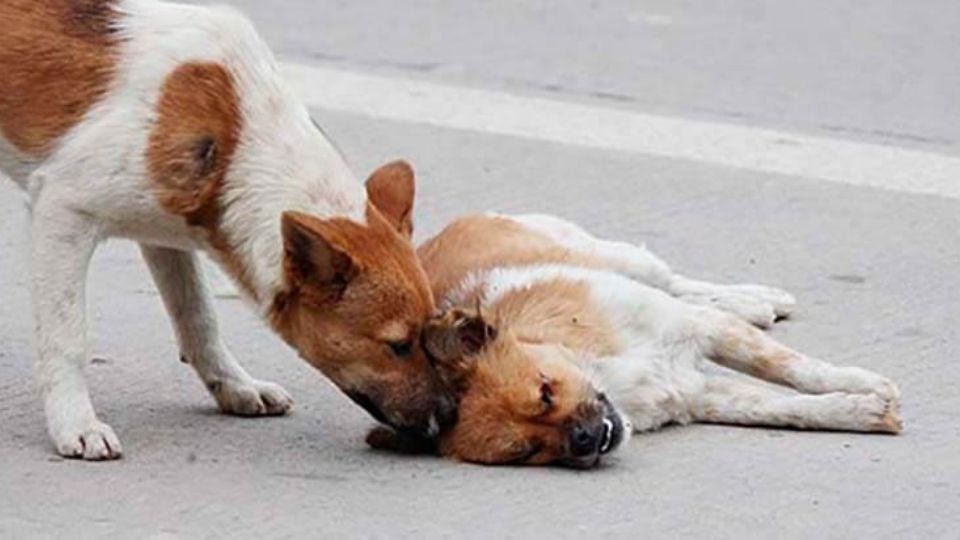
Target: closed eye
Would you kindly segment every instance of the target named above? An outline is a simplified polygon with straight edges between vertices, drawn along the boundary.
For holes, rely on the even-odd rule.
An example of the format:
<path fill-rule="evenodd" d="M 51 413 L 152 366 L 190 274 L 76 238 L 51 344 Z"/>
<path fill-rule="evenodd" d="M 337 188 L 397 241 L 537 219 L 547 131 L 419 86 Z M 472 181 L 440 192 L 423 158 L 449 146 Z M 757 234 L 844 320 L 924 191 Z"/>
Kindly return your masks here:
<path fill-rule="evenodd" d="M 541 406 L 544 412 L 550 411 L 553 407 L 554 402 L 553 391 L 548 381 L 544 381 L 541 385 L 540 390 L 540 396 Z"/>
<path fill-rule="evenodd" d="M 400 341 L 395 341 L 387 342 L 394 356 L 401 359 L 405 359 L 411 356 L 413 352 L 413 344 L 411 340 L 404 340 Z"/>

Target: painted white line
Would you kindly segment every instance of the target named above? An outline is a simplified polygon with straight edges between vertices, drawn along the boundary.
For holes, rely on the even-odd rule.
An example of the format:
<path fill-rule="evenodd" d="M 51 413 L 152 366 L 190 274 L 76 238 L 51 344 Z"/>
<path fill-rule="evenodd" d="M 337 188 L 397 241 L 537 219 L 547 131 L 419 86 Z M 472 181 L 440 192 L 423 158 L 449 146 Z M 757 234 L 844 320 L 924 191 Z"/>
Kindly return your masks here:
<path fill-rule="evenodd" d="M 312 66 L 286 64 L 284 72 L 310 106 L 366 115 L 379 118 L 534 139 L 593 148 L 658 155 L 771 173 L 960 199 L 960 158 L 895 147 L 803 135 L 766 129 L 653 115 L 500 92 L 362 74 Z"/>

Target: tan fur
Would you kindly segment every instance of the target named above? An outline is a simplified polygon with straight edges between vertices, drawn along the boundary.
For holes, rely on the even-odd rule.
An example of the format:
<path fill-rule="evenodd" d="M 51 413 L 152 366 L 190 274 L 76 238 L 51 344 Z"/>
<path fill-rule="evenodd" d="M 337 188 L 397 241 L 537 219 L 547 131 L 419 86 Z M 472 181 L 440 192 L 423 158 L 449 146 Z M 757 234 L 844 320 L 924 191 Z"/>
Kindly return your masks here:
<path fill-rule="evenodd" d="M 413 227 L 412 214 L 415 195 L 415 187 L 414 172 L 412 166 L 407 161 L 397 160 L 382 166 L 375 170 L 368 179 L 366 185 L 369 199 L 395 229 L 408 238 L 412 236 Z"/>
<path fill-rule="evenodd" d="M 3 0 L 0 4 L 0 131 L 18 150 L 36 159 L 49 153 L 56 141 L 81 120 L 87 112 L 107 91 L 115 70 L 117 37 L 110 26 L 116 17 L 112 0 Z"/>
<path fill-rule="evenodd" d="M 384 409 L 417 408 L 432 410 L 434 397 L 438 394 L 436 381 L 422 375 L 432 372 L 427 358 L 419 344 L 424 322 L 434 313 L 434 302 L 422 269 L 411 262 L 415 260 L 413 248 L 372 205 L 367 212 L 368 225 L 361 225 L 346 219 L 323 220 L 304 216 L 300 225 L 329 244 L 339 255 L 348 258 L 338 263 L 342 276 L 333 276 L 329 282 L 319 283 L 295 270 L 296 261 L 288 255 L 286 271 L 290 288 L 276 298 L 268 319 L 277 332 L 307 360 L 347 391 L 355 390 L 371 397 Z M 411 357 L 399 359 L 392 354 L 388 342 L 396 340 L 398 333 L 415 345 Z M 349 281 L 349 286 L 342 288 L 342 281 Z"/>
<path fill-rule="evenodd" d="M 601 250 L 580 238 L 569 245 L 583 247 L 579 254 L 515 220 L 487 216 L 458 219 L 419 249 L 435 294 L 458 322 L 445 323 L 457 332 L 429 331 L 426 348 L 435 356 L 442 379 L 456 390 L 460 409 L 458 422 L 440 436 L 439 453 L 454 458 L 485 463 L 568 463 L 574 447 L 584 448 L 571 425 L 594 422 L 605 398 L 592 387 L 582 366 L 605 357 L 629 362 L 631 354 L 654 352 L 650 360 L 663 362 L 665 381 L 677 373 L 678 381 L 657 382 L 660 370 L 639 364 L 636 371 L 614 360 L 610 373 L 598 368 L 597 377 L 620 395 L 624 386 L 636 385 L 641 399 L 624 402 L 642 422 L 641 429 L 651 429 L 667 422 L 706 421 L 898 433 L 897 388 L 882 377 L 857 368 L 840 368 L 806 357 L 770 339 L 737 314 L 693 305 L 684 307 L 682 300 L 668 299 L 618 276 L 619 263 L 593 258 Z M 761 379 L 825 398 L 802 401 L 804 408 L 783 402 L 776 392 L 770 398 L 746 382 L 687 395 L 678 387 L 688 383 L 692 389 L 704 380 L 700 365 L 706 359 Z M 550 413 L 538 410 L 538 390 L 546 382 L 552 390 Z M 612 275 L 579 272 L 595 268 Z M 632 297 L 617 299 L 620 288 Z M 691 413 L 689 401 L 703 407 Z M 618 327 L 608 321 L 606 306 Z M 862 400 L 860 394 L 875 394 Z"/>
<path fill-rule="evenodd" d="M 901 432 L 903 428 L 903 423 L 899 416 L 899 413 L 895 407 L 888 407 L 881 419 L 880 423 L 877 427 L 878 431 L 886 432 L 894 434 L 897 434 Z"/>
<path fill-rule="evenodd" d="M 799 358 L 797 353 L 772 341 L 763 339 L 763 334 L 757 329 L 736 322 L 721 325 L 722 330 L 716 338 L 711 359 L 723 365 L 727 365 L 743 371 L 764 380 L 788 384 L 790 376 L 789 372 L 791 365 Z"/>
<path fill-rule="evenodd" d="M 591 304 L 588 287 L 580 283 L 559 279 L 505 292 L 485 308 L 495 328 L 510 330 L 508 335 L 496 337 L 486 350 L 467 362 L 455 357 L 440 361 L 438 368 L 446 380 L 460 380 L 459 422 L 440 438 L 440 453 L 453 458 L 484 463 L 520 462 L 530 464 L 550 463 L 569 456 L 567 441 L 571 426 L 595 420 L 601 412 L 586 376 L 574 363 L 576 354 L 611 355 L 621 348 L 607 319 Z M 457 220 L 417 250 L 438 299 L 459 288 L 470 273 L 497 267 L 553 263 L 566 263 L 589 267 L 601 264 L 556 244 L 551 239 L 509 220 L 486 216 L 474 216 Z M 551 387 L 553 404 L 548 411 L 541 410 L 541 386 L 545 382 Z M 479 305 L 481 290 L 467 291 L 461 307 Z"/>
<path fill-rule="evenodd" d="M 567 263 L 589 268 L 603 268 L 605 263 L 591 257 L 576 253 L 556 244 L 553 240 L 546 236 L 526 228 L 514 221 L 490 216 L 477 215 L 458 219 L 446 227 L 442 232 L 426 242 L 418 250 L 418 254 L 430 279 L 435 297 L 440 298 L 462 282 L 470 273 L 496 267 L 554 263 Z"/>
<path fill-rule="evenodd" d="M 599 408 L 582 373 L 569 362 L 555 360 L 564 353 L 551 345 L 524 343 L 511 334 L 497 337 L 483 352 L 459 367 L 470 371 L 458 375 L 468 381 L 459 401 L 459 421 L 440 438 L 440 453 L 461 460 L 484 463 L 514 463 L 537 464 L 549 463 L 567 456 L 568 428 L 599 413 Z M 541 400 L 541 387 L 545 384 L 549 386 L 553 402 L 548 408 Z"/>
<path fill-rule="evenodd" d="M 510 327 L 512 331 L 521 341 L 534 344 L 551 343 L 563 345 L 571 350 L 586 352 L 599 356 L 615 354 L 621 348 L 609 323 L 603 314 L 596 309 L 589 298 L 589 290 L 586 284 L 558 279 L 551 281 L 545 281 L 526 288 L 507 292 L 489 308 L 497 314 L 497 318 L 502 324 Z"/>

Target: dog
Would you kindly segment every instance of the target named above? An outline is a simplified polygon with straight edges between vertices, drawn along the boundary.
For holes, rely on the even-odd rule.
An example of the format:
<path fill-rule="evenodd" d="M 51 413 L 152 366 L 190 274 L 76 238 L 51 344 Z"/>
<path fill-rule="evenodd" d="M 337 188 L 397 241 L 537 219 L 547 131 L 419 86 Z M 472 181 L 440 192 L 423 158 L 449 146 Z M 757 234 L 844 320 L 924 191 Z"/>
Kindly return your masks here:
<path fill-rule="evenodd" d="M 207 252 L 229 274 L 258 313 L 289 345 L 377 419 L 407 431 L 429 435 L 451 416 L 453 407 L 419 344 L 421 330 L 435 309 L 431 290 L 409 238 L 415 186 L 410 165 L 396 161 L 377 170 L 364 185 L 357 181 L 340 154 L 280 77 L 277 63 L 248 20 L 232 9 L 180 5 L 151 0 L 4 0 L 0 8 L 0 169 L 27 192 L 31 214 L 32 288 L 37 356 L 36 371 L 50 435 L 60 455 L 95 460 L 117 458 L 123 453 L 116 433 L 95 414 L 81 370 L 86 361 L 84 286 L 89 260 L 102 239 L 115 236 L 138 242 L 172 321 L 184 362 L 193 367 L 223 412 L 248 416 L 285 414 L 292 400 L 280 386 L 252 378 L 223 343 L 195 252 Z"/>
<path fill-rule="evenodd" d="M 435 441 L 411 440 L 379 427 L 368 435 L 369 445 L 408 452 L 434 452 L 463 461 L 487 464 L 560 464 L 589 469 L 628 438 L 631 431 L 644 432 L 666 425 L 696 422 L 886 433 L 899 433 L 899 389 L 889 379 L 861 368 L 836 366 L 795 352 L 760 331 L 792 311 L 795 299 L 780 289 L 756 285 L 717 285 L 683 277 L 642 246 L 599 239 L 569 221 L 546 215 L 480 215 L 456 220 L 417 250 L 446 319 L 428 327 L 424 344 L 458 403 L 458 420 Z M 776 389 L 765 382 L 792 388 L 791 392 Z"/>

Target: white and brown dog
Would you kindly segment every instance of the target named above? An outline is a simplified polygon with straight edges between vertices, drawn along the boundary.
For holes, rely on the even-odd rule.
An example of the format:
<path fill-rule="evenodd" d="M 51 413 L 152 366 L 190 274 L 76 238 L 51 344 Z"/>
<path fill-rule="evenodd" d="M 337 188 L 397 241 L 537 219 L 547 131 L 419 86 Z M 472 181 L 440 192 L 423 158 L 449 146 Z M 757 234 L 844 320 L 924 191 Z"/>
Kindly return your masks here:
<path fill-rule="evenodd" d="M 194 368 L 223 411 L 243 415 L 282 415 L 292 404 L 286 392 L 275 384 L 255 380 L 240 366 L 222 342 L 194 251 L 205 250 L 227 271 L 273 330 L 377 418 L 400 428 L 430 434 L 452 411 L 420 346 L 419 333 L 435 309 L 428 283 L 409 240 L 414 184 L 410 167 L 398 162 L 376 171 L 364 188 L 283 81 L 274 58 L 248 21 L 231 9 L 185 6 L 150 0 L 3 0 L 0 4 L 0 170 L 28 192 L 31 207 L 32 275 L 38 376 L 51 437 L 61 455 L 91 459 L 117 458 L 122 452 L 117 436 L 94 412 L 81 369 L 86 362 L 84 286 L 88 264 L 99 241 L 111 236 L 138 241 L 173 322 L 184 360 Z"/>
<path fill-rule="evenodd" d="M 440 307 L 446 309 L 446 322 L 427 328 L 426 346 L 459 403 L 458 422 L 440 435 L 438 448 L 424 441 L 405 439 L 378 427 L 367 440 L 374 446 L 409 451 L 435 450 L 458 459 L 482 463 L 566 464 L 583 467 L 595 465 L 602 454 L 612 451 L 631 432 L 652 430 L 669 423 L 704 422 L 817 429 L 897 433 L 901 427 L 898 417 L 899 390 L 889 379 L 861 368 L 836 366 L 792 351 L 754 327 L 767 327 L 794 308 L 794 298 L 778 289 L 755 285 L 723 286 L 681 277 L 642 246 L 597 239 L 570 222 L 546 215 L 522 216 L 474 216 L 455 221 L 418 249 Z M 762 381 L 789 387 L 796 391 L 780 391 Z"/>

